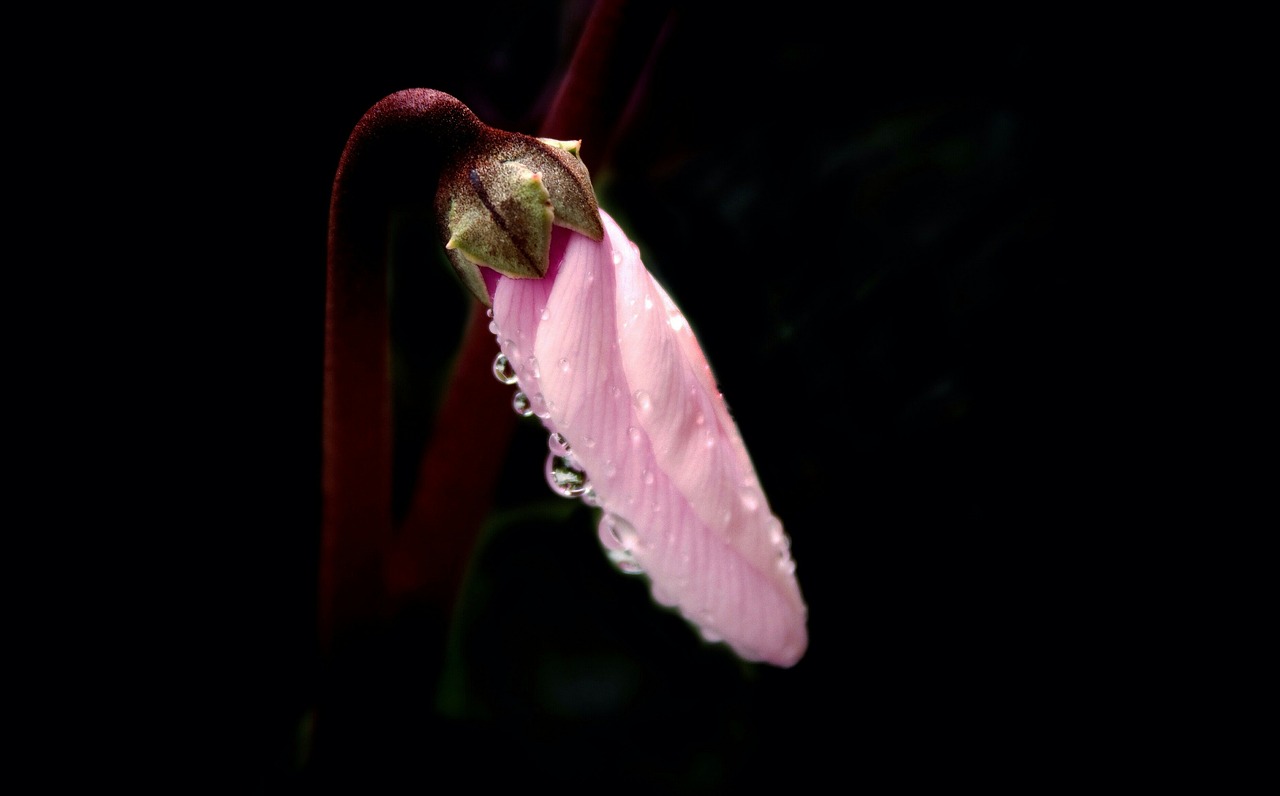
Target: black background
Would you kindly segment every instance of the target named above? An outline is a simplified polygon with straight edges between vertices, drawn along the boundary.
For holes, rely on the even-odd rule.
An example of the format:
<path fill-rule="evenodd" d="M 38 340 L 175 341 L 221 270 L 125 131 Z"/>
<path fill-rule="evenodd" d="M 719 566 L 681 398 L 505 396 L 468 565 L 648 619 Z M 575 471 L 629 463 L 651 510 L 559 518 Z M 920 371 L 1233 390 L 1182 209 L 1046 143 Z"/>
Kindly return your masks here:
<path fill-rule="evenodd" d="M 1100 248 L 1094 137 L 1116 117 L 1088 71 L 1097 43 L 1053 21 L 1003 17 L 754 12 L 710 4 L 676 2 L 641 101 L 618 124 L 608 163 L 594 174 L 601 203 L 623 225 L 697 330 L 776 512 L 789 532 L 810 614 L 811 648 L 792 670 L 744 665 L 650 602 L 643 584 L 614 572 L 598 548 L 589 511 L 552 497 L 542 481 L 543 435 L 523 424 L 507 456 L 495 521 L 477 559 L 444 674 L 413 683 L 415 660 L 389 662 L 385 677 L 410 695 L 397 704 L 371 683 L 378 721 L 306 751 L 305 729 L 322 693 L 313 624 L 320 510 L 320 418 L 325 245 L 329 191 L 345 138 L 368 107 L 395 90 L 425 86 L 453 93 L 493 126 L 535 133 L 590 6 L 573 2 L 501 2 L 426 11 L 407 19 L 222 20 L 194 59 L 177 36 L 148 67 L 138 113 L 150 122 L 126 138 L 162 167 L 139 215 L 165 220 L 150 248 L 171 266 L 146 337 L 156 380 L 150 399 L 177 411 L 163 436 L 175 452 L 163 500 L 181 543 L 160 579 L 194 587 L 201 611 L 171 614 L 161 594 L 148 594 L 147 633 L 177 631 L 192 644 L 156 667 L 177 674 L 168 737 L 198 735 L 178 758 L 183 782 L 225 776 L 280 792 L 320 792 L 349 781 L 366 793 L 517 785 L 652 792 L 720 792 L 739 787 L 861 782 L 1007 784 L 1082 781 L 1113 751 L 1124 720 L 1099 720 L 1100 698 L 1116 681 L 1120 621 L 1099 621 L 1100 606 L 1113 591 L 1114 541 L 1097 528 L 1099 498 L 1117 490 L 1118 452 L 1098 447 L 1098 406 L 1118 397 L 1093 341 L 1118 290 L 1119 254 Z"/>

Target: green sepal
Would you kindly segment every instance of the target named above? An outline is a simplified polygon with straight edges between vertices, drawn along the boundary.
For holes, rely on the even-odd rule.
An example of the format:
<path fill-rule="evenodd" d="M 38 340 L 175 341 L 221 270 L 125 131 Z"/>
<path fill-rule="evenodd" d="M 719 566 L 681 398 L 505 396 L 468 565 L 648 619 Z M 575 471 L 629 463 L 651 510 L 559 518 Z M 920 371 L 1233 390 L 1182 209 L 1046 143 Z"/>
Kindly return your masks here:
<path fill-rule="evenodd" d="M 551 201 L 541 176 L 521 163 L 505 162 L 470 169 L 466 176 L 466 188 L 454 192 L 448 208 L 446 224 L 449 236 L 445 249 L 458 252 L 473 264 L 488 267 L 513 278 L 540 278 L 546 274 L 552 221 L 554 214 Z"/>

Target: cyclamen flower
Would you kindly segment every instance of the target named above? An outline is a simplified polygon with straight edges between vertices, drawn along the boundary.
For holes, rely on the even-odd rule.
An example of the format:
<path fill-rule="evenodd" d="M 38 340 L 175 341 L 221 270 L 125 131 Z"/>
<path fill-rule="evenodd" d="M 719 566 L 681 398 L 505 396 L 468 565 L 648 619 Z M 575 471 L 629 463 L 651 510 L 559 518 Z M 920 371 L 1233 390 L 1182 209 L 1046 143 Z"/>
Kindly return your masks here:
<path fill-rule="evenodd" d="M 709 640 L 726 642 L 744 659 L 791 667 L 807 649 L 806 607 L 797 583 L 787 535 L 764 495 L 752 463 L 701 348 L 682 312 L 642 263 L 638 249 L 607 214 L 599 210 L 577 144 L 508 133 L 484 126 L 457 100 L 449 99 L 447 128 L 458 151 L 443 171 L 435 204 L 447 251 L 463 284 L 492 309 L 492 326 L 501 352 L 494 365 L 499 378 L 518 386 L 516 410 L 538 417 L 549 432 L 548 480 L 556 491 L 600 508 L 599 539 L 620 569 L 649 577 L 655 601 L 678 609 Z"/>
<path fill-rule="evenodd" d="M 502 277 L 489 270 L 495 333 L 502 351 L 498 365 L 518 382 L 517 399 L 542 421 L 551 436 L 546 474 L 554 489 L 567 496 L 579 496 L 601 509 L 600 540 L 620 569 L 647 574 L 655 601 L 676 608 L 711 641 L 725 640 L 742 658 L 790 667 L 806 649 L 805 610 L 782 522 L 772 514 L 745 447 L 696 338 L 681 311 L 642 264 L 637 248 L 607 214 L 601 212 L 605 233 L 601 242 L 557 226 L 552 233 L 549 273 L 538 280 Z"/>

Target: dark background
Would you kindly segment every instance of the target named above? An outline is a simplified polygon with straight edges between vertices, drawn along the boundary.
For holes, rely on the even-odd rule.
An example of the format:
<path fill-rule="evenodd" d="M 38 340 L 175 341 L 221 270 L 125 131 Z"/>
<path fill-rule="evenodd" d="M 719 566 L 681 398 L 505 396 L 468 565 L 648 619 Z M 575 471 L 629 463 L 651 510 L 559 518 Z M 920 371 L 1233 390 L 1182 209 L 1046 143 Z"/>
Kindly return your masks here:
<path fill-rule="evenodd" d="M 1098 621 L 1112 584 L 1113 543 L 1097 528 L 1099 498 L 1116 490 L 1117 453 L 1098 447 L 1097 407 L 1118 390 L 1093 348 L 1122 264 L 1097 246 L 1092 143 L 1115 110 L 1085 75 L 1093 44 L 1060 25 L 1009 18 L 873 19 L 859 12 L 768 13 L 676 2 L 641 101 L 619 123 L 608 163 L 593 174 L 601 203 L 624 227 L 696 328 L 773 505 L 792 538 L 799 582 L 810 606 L 811 648 L 792 670 L 744 665 L 650 602 L 643 584 L 613 571 L 598 547 L 590 511 L 550 496 L 541 477 L 544 439 L 535 425 L 521 425 L 507 456 L 498 505 L 476 560 L 443 673 L 413 684 L 400 704 L 371 683 L 381 720 L 304 752 L 321 680 L 313 629 L 320 508 L 320 418 L 325 245 L 329 190 L 346 137 L 368 107 L 399 88 L 430 87 L 453 93 L 493 126 L 535 133 L 589 7 L 582 2 L 503 2 L 430 11 L 423 19 L 321 19 L 316 26 L 233 24 L 206 58 L 176 58 L 183 92 L 151 95 L 155 150 L 167 165 L 153 211 L 176 220 L 156 248 L 173 254 L 175 274 L 159 310 L 189 356 L 165 360 L 182 388 L 158 393 L 186 409 L 167 437 L 192 460 L 169 494 L 200 569 L 214 570 L 189 656 L 199 674 L 179 680 L 177 734 L 202 728 L 186 778 L 231 777 L 275 791 L 318 792 L 353 777 L 359 792 L 518 785 L 653 792 L 719 792 L 744 787 L 857 782 L 1007 784 L 1081 781 L 1114 752 L 1125 718 L 1100 720 L 1101 697 L 1117 680 L 1118 621 Z M 413 659 L 388 667 L 387 682 L 413 682 Z"/>

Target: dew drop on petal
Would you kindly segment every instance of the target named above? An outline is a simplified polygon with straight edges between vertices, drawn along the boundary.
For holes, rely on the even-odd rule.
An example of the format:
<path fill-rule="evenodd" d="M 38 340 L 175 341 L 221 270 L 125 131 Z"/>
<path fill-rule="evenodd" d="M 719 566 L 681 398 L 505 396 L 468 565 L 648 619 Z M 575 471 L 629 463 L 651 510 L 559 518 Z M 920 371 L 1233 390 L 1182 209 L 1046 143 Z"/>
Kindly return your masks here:
<path fill-rule="evenodd" d="M 634 550 L 638 544 L 639 538 L 634 526 L 624 518 L 612 512 L 607 512 L 601 517 L 600 528 L 601 538 L 610 537 L 617 545 L 609 545 L 614 549 L 629 551 Z"/>
<path fill-rule="evenodd" d="M 538 362 L 535 356 L 529 356 L 527 361 L 530 373 L 534 379 L 540 379 L 540 372 Z"/>
<path fill-rule="evenodd" d="M 652 401 L 648 392 L 644 390 L 636 390 L 634 396 L 636 406 L 642 414 L 652 411 Z"/>
<path fill-rule="evenodd" d="M 628 436 L 632 444 L 639 444 L 642 437 L 642 433 L 639 428 L 632 426 L 627 429 Z"/>
<path fill-rule="evenodd" d="M 772 517 L 767 524 L 767 529 L 770 541 L 775 547 L 786 548 L 790 548 L 790 541 L 784 532 L 782 522 L 776 517 Z"/>
<path fill-rule="evenodd" d="M 552 453 L 562 457 L 567 456 L 570 451 L 570 447 L 563 435 L 558 432 L 554 432 L 549 435 L 548 442 L 548 448 Z"/>
<path fill-rule="evenodd" d="M 592 487 L 588 486 L 586 490 L 580 497 L 584 504 L 591 507 L 600 507 L 600 500 L 598 495 Z"/>
<path fill-rule="evenodd" d="M 549 311 L 545 307 L 540 310 L 540 319 L 544 321 L 548 320 L 549 316 Z"/>
<path fill-rule="evenodd" d="M 499 353 L 496 357 L 493 364 L 493 370 L 497 379 L 504 384 L 513 384 L 517 382 L 517 376 L 514 369 L 505 354 Z"/>
<path fill-rule="evenodd" d="M 623 257 L 621 253 L 615 250 L 612 255 L 612 261 L 614 265 L 619 265 L 622 263 Z"/>
<path fill-rule="evenodd" d="M 513 397 L 512 405 L 517 414 L 527 417 L 533 414 L 528 396 L 523 391 L 517 391 Z"/>
<path fill-rule="evenodd" d="M 570 363 L 567 357 L 561 357 L 558 362 L 559 368 L 562 373 L 568 373 L 570 370 Z"/>
<path fill-rule="evenodd" d="M 574 467 L 572 462 L 551 452 L 547 458 L 545 465 L 545 472 L 548 484 L 556 493 L 564 497 L 581 497 L 590 487 L 585 473 Z"/>
<path fill-rule="evenodd" d="M 630 553 L 622 550 L 612 550 L 607 553 L 609 558 L 622 573 L 626 574 L 643 574 L 643 569 Z"/>
<path fill-rule="evenodd" d="M 749 512 L 753 512 L 757 510 L 760 504 L 759 498 L 759 494 L 753 487 L 745 487 L 740 491 L 742 506 Z"/>
<path fill-rule="evenodd" d="M 533 394 L 531 401 L 531 409 L 534 414 L 541 418 L 546 418 L 550 417 L 550 409 L 544 395 L 540 392 Z"/>
<path fill-rule="evenodd" d="M 497 336 L 500 332 L 500 330 L 496 322 L 497 321 L 490 321 L 488 325 L 489 332 Z"/>
<path fill-rule="evenodd" d="M 488 308 L 485 313 L 487 318 L 493 319 L 494 317 L 494 312 L 492 308 Z"/>

